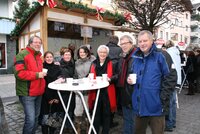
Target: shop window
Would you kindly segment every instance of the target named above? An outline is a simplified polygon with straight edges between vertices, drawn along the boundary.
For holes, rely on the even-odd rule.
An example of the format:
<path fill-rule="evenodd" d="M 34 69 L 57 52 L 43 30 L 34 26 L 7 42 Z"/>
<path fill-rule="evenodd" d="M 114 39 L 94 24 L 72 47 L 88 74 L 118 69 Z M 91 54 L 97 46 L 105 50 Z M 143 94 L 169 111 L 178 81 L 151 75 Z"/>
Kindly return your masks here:
<path fill-rule="evenodd" d="M 0 70 L 2 68 L 6 68 L 6 50 L 5 43 L 0 43 Z"/>

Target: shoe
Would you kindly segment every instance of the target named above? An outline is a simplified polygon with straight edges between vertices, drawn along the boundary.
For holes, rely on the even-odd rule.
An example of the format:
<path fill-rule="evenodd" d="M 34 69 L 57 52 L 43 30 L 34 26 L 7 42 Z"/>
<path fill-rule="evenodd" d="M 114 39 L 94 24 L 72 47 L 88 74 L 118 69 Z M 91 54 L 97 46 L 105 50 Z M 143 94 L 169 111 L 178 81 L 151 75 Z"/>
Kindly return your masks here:
<path fill-rule="evenodd" d="M 173 132 L 173 128 L 165 128 L 165 130 L 163 131 L 169 132 Z"/>

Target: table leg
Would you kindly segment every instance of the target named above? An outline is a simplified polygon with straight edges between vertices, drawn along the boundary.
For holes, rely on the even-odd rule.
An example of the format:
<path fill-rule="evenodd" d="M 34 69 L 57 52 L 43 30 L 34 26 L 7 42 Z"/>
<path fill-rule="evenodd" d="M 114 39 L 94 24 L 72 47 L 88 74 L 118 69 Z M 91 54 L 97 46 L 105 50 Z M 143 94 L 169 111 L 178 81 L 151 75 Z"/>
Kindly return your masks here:
<path fill-rule="evenodd" d="M 96 134 L 96 131 L 93 125 L 94 119 L 95 114 L 96 110 L 95 106 L 94 107 L 92 118 L 92 120 L 89 114 L 89 111 L 87 107 L 82 93 L 80 92 L 82 91 L 77 91 L 77 92 L 80 96 L 85 110 L 87 117 L 89 121 L 90 125 L 88 133 L 89 134 L 91 133 L 91 129 L 93 129 L 94 134 Z M 97 102 L 98 100 L 98 97 L 96 97 L 95 105 Z M 98 93 L 99 95 L 98 91 L 99 93 L 99 89 L 97 92 L 97 96 L 99 96 Z"/>
<path fill-rule="evenodd" d="M 70 105 L 72 94 L 72 92 L 70 92 L 70 95 L 68 100 L 67 109 L 66 107 L 62 97 L 59 90 L 57 92 L 59 97 L 64 110 L 65 111 L 65 115 L 63 121 L 62 126 L 60 130 L 60 134 L 62 134 L 66 121 L 66 118 L 68 118 L 70 122 L 71 126 L 72 126 L 75 133 L 78 134 L 78 132 L 76 130 L 75 126 L 74 126 L 72 121 L 68 113 L 68 112 Z"/>
<path fill-rule="evenodd" d="M 96 112 L 98 101 L 99 97 L 100 89 L 97 90 L 96 98 L 93 110 L 91 123 L 93 124 Z M 89 132 L 90 134 L 92 127 L 93 126 L 90 126 L 88 134 Z"/>

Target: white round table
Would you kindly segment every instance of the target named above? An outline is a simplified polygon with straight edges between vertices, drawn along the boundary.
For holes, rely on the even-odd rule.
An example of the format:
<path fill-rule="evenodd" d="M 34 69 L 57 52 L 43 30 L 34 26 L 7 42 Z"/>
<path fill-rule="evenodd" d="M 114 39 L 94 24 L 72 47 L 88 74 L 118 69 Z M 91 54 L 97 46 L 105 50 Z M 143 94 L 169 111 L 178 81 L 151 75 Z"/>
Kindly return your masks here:
<path fill-rule="evenodd" d="M 75 79 L 77 80 L 73 80 L 73 82 L 73 83 L 61 83 L 56 82 L 56 81 L 49 84 L 48 87 L 52 89 L 57 90 L 58 95 L 60 99 L 65 112 L 65 116 L 63 120 L 62 126 L 60 130 L 60 134 L 62 134 L 66 120 L 66 118 L 68 118 L 76 134 L 78 134 L 76 128 L 75 128 L 73 123 L 68 113 L 69 107 L 71 102 L 72 92 L 74 92 L 80 95 L 87 117 L 89 121 L 90 125 L 89 129 L 88 134 L 90 134 L 92 130 L 96 134 L 96 131 L 93 125 L 95 115 L 97 106 L 97 101 L 98 103 L 100 89 L 109 86 L 109 82 L 108 81 L 98 80 L 99 81 L 94 80 L 90 81 L 91 80 L 86 81 L 82 79 Z M 92 117 L 90 117 L 89 110 L 86 104 L 85 100 L 83 96 L 82 91 L 88 91 L 90 90 L 97 90 L 96 98 L 92 115 Z M 71 92 L 69 98 L 67 106 L 67 108 L 60 93 L 60 91 L 69 91 Z M 73 84 L 74 83 L 75 83 L 75 85 Z"/>

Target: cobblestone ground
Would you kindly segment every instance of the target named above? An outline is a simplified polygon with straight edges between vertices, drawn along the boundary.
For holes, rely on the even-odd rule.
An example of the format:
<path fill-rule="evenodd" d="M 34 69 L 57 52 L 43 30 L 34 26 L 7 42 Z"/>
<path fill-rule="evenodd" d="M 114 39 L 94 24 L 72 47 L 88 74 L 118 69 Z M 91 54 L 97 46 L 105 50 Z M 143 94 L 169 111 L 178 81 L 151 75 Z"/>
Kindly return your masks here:
<path fill-rule="evenodd" d="M 196 94 L 192 96 L 188 96 L 184 95 L 186 92 L 184 89 L 180 95 L 179 93 L 179 104 L 180 108 L 177 111 L 177 125 L 173 132 L 167 133 L 167 132 L 164 134 L 200 134 L 200 94 Z M 8 122 L 10 134 L 22 134 L 23 122 L 23 117 L 24 119 L 22 108 L 18 101 L 14 103 L 6 104 L 5 102 L 4 106 L 6 117 L 7 122 Z M 121 134 L 122 132 L 122 117 L 116 114 L 114 121 L 118 122 L 120 124 L 116 127 L 111 129 L 110 134 Z M 37 129 L 37 134 L 41 134 L 41 129 Z M 147 133 L 148 134 L 150 134 L 150 130 L 148 128 Z"/>

